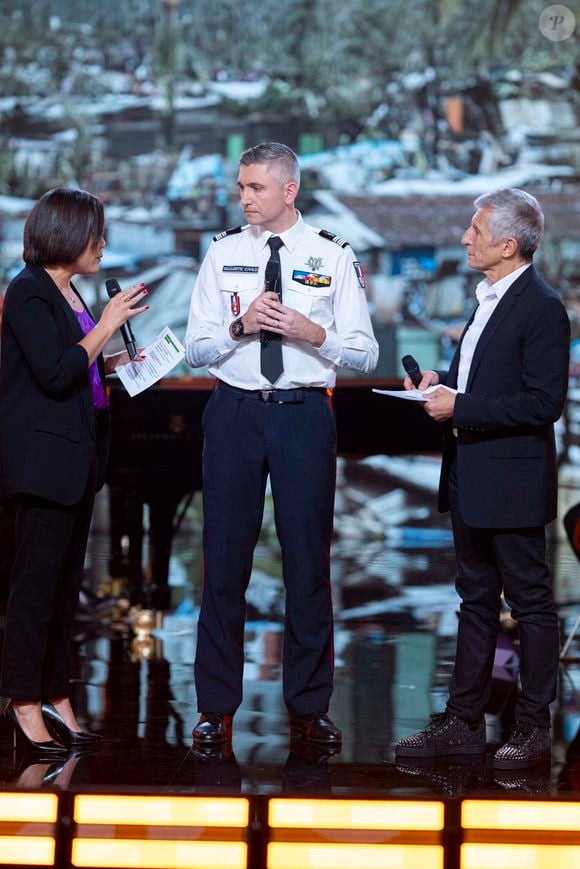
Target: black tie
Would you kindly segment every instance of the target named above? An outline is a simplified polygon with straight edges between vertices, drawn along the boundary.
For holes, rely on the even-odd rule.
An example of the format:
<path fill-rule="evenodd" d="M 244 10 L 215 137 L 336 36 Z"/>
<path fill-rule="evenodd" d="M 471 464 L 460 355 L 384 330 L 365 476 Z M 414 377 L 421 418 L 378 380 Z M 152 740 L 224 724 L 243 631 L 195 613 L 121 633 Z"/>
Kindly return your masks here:
<path fill-rule="evenodd" d="M 261 372 L 273 385 L 283 372 L 281 335 L 265 330 L 261 330 Z M 270 258 L 266 266 L 265 277 L 265 291 L 277 292 L 281 302 L 282 299 L 281 268 L 279 250 L 283 245 L 283 241 L 277 236 L 273 236 L 267 241 L 271 251 Z"/>

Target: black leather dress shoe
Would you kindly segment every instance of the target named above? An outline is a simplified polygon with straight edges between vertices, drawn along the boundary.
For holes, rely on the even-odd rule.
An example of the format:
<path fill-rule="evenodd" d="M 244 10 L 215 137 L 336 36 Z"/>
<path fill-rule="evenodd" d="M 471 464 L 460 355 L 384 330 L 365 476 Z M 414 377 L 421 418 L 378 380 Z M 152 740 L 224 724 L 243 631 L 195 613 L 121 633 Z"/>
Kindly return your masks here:
<path fill-rule="evenodd" d="M 320 712 L 316 712 L 303 716 L 290 715 L 289 719 L 292 739 L 301 738 L 313 743 L 325 745 L 340 745 L 342 738 L 341 731 L 335 726 L 326 713 Z"/>
<path fill-rule="evenodd" d="M 232 720 L 232 716 L 221 713 L 201 713 L 201 716 L 192 732 L 193 740 L 197 746 L 211 746 L 223 744 L 231 740 Z"/>

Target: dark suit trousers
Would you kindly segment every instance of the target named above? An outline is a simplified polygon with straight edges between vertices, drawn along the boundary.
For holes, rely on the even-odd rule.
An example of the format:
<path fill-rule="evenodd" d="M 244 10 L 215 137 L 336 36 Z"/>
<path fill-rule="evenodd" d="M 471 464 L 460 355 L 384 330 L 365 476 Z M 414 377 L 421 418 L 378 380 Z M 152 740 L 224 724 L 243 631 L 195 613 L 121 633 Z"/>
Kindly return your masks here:
<path fill-rule="evenodd" d="M 325 392 L 309 392 L 303 401 L 288 403 L 265 402 L 220 386 L 212 395 L 204 413 L 203 494 L 204 516 L 204 576 L 195 668 L 198 710 L 233 714 L 241 702 L 244 653 L 245 593 L 251 575 L 253 554 L 262 523 L 266 482 L 270 473 L 277 535 L 280 542 L 286 599 L 283 662 L 283 694 L 288 711 L 293 715 L 327 710 L 333 686 L 333 624 L 330 579 L 330 547 L 332 531 L 336 465 L 336 427 L 333 413 Z"/>
<path fill-rule="evenodd" d="M 545 727 L 550 725 L 549 705 L 556 697 L 559 645 L 558 622 L 545 557 L 545 530 L 543 526 L 527 528 L 473 528 L 464 523 L 459 513 L 457 463 L 454 459 L 449 474 L 449 495 L 457 564 L 456 588 L 461 598 L 456 657 L 447 709 L 468 720 L 482 716 L 490 697 L 492 670 L 499 623 L 501 590 L 518 626 L 520 645 L 520 671 L 521 691 L 515 711 L 518 720 Z"/>
<path fill-rule="evenodd" d="M 24 701 L 35 701 L 45 698 L 59 698 L 68 696 L 71 664 L 70 641 L 81 582 L 97 478 L 96 450 L 84 496 L 78 504 L 69 507 L 27 495 L 16 496 L 16 555 L 11 578 L 11 589 L 7 609 L 0 691 L 1 696 Z"/>

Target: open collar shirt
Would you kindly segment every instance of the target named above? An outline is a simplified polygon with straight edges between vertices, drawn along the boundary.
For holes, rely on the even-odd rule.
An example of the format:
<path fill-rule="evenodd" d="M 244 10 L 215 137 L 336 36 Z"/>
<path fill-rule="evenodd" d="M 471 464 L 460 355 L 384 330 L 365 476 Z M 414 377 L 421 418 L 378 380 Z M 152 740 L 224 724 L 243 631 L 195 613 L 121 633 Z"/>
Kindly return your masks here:
<path fill-rule="evenodd" d="M 476 296 L 478 304 L 473 320 L 466 332 L 461 343 L 460 358 L 458 371 L 457 392 L 465 393 L 470 369 L 477 344 L 484 329 L 500 301 L 513 283 L 532 264 L 526 263 L 493 284 L 486 278 L 479 283 L 476 289 Z"/>

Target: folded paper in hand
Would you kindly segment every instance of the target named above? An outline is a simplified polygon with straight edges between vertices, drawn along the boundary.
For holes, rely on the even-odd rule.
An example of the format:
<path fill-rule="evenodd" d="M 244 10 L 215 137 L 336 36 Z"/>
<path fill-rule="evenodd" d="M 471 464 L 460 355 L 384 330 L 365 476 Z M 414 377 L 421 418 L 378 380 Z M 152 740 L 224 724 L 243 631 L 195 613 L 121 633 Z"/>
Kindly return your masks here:
<path fill-rule="evenodd" d="M 115 370 L 127 392 L 132 397 L 147 389 L 167 374 L 184 358 L 185 352 L 183 347 L 170 328 L 165 327 L 155 340 L 145 347 L 142 352 L 145 357 L 142 361 L 134 361 L 122 366 L 118 365 Z"/>
<path fill-rule="evenodd" d="M 439 389 L 443 389 L 454 394 L 458 391 L 442 384 L 435 384 L 422 391 L 416 390 L 390 390 L 372 389 L 373 392 L 381 395 L 385 395 L 411 401 L 421 401 L 425 402 L 430 400 L 430 395 Z"/>

